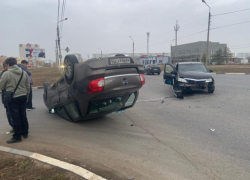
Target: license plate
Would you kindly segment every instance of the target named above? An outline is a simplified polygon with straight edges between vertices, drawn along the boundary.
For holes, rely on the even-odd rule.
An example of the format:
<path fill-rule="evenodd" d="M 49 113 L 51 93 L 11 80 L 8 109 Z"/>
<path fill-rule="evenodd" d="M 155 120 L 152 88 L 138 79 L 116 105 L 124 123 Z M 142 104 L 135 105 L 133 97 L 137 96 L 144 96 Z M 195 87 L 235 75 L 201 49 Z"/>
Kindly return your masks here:
<path fill-rule="evenodd" d="M 155 69 L 153 70 L 157 70 L 159 69 Z"/>
<path fill-rule="evenodd" d="M 205 85 L 205 81 L 197 81 L 196 84 L 201 85 Z"/>
<path fill-rule="evenodd" d="M 118 58 L 116 59 L 110 59 L 110 64 L 127 64 L 131 63 L 131 62 L 130 58 Z"/>

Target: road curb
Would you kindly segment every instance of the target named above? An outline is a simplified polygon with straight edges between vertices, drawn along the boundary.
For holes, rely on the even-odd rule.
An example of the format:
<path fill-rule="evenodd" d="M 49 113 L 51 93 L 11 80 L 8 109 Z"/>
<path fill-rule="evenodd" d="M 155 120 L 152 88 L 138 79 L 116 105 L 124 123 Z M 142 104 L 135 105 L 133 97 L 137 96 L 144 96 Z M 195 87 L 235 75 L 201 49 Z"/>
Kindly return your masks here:
<path fill-rule="evenodd" d="M 8 147 L 0 146 L 0 151 L 14 154 L 19 155 L 20 155 L 34 159 L 51 165 L 64 169 L 80 176 L 88 180 L 108 180 L 91 172 L 79 166 L 78 166 L 65 162 L 59 160 L 46 156 L 40 154 L 27 151 L 20 150 L 14 149 Z"/>
<path fill-rule="evenodd" d="M 37 86 L 39 87 L 32 87 L 32 91 L 33 90 L 43 89 L 45 87 L 41 86 Z"/>
<path fill-rule="evenodd" d="M 250 73 L 209 73 L 213 75 L 219 74 L 226 75 L 250 75 Z"/>

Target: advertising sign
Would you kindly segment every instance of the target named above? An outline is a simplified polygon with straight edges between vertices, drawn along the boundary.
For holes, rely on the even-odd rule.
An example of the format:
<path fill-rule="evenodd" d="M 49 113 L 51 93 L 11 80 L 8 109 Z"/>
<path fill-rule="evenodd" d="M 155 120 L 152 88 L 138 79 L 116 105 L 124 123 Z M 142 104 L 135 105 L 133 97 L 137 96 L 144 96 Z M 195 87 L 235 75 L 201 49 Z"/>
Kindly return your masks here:
<path fill-rule="evenodd" d="M 27 58 L 33 58 L 34 57 L 45 58 L 45 49 L 35 48 L 25 48 L 26 59 Z"/>

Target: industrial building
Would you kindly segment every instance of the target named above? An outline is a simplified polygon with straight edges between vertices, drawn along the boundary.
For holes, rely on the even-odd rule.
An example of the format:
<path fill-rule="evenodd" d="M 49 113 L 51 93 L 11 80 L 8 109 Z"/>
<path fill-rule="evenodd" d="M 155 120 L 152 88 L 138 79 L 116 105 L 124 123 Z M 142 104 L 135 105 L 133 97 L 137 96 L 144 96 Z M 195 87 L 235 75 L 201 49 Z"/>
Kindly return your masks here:
<path fill-rule="evenodd" d="M 174 46 L 172 46 L 172 56 L 171 63 L 173 64 L 177 62 L 189 62 L 193 61 L 197 62 L 201 62 L 201 61 L 203 54 L 206 54 L 207 48 L 207 42 L 205 41 L 200 41 L 198 42 L 197 42 L 185 44 Z M 215 54 L 220 48 L 223 52 L 227 45 L 228 44 L 221 44 L 217 42 L 209 42 L 209 46 L 208 53 L 209 51 L 210 61 L 213 54 Z"/>

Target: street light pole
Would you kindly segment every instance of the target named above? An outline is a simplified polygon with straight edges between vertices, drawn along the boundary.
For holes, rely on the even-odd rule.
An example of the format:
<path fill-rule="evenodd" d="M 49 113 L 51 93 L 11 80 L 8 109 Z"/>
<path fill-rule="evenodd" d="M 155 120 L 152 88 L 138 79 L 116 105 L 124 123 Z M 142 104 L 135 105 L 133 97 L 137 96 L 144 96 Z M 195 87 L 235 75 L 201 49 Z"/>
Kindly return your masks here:
<path fill-rule="evenodd" d="M 102 57 L 102 50 L 99 48 L 97 48 L 101 50 L 101 59 Z"/>
<path fill-rule="evenodd" d="M 132 39 L 133 43 L 133 58 L 134 56 L 134 41 L 132 37 L 130 36 L 128 36 Z"/>
<path fill-rule="evenodd" d="M 173 65 L 173 61 L 172 48 L 172 44 L 175 39 L 174 38 L 171 42 L 171 43 L 170 47 L 171 45 L 170 50 L 170 54 L 172 63 Z"/>
<path fill-rule="evenodd" d="M 209 50 L 209 42 L 210 28 L 211 12 L 210 8 L 211 9 L 209 5 L 207 4 L 205 0 L 202 0 L 202 2 L 206 4 L 209 8 L 209 12 L 208 25 L 207 41 L 207 45 L 206 56 L 206 65 L 209 65 L 210 63 L 210 53 L 208 52 Z"/>
<path fill-rule="evenodd" d="M 57 39 L 59 51 L 59 65 L 61 65 L 62 59 L 61 51 L 60 40 L 59 27 L 59 23 L 65 20 L 67 20 L 67 18 L 66 18 L 62 20 L 57 22 L 57 33 L 58 41 Z"/>
<path fill-rule="evenodd" d="M 147 59 L 148 61 L 149 53 L 149 38 L 150 32 L 147 32 Z"/>

